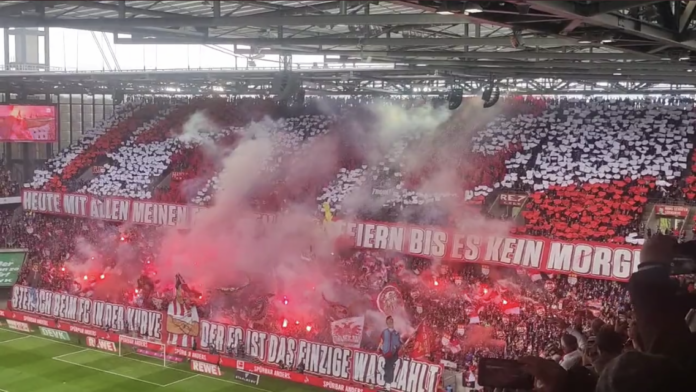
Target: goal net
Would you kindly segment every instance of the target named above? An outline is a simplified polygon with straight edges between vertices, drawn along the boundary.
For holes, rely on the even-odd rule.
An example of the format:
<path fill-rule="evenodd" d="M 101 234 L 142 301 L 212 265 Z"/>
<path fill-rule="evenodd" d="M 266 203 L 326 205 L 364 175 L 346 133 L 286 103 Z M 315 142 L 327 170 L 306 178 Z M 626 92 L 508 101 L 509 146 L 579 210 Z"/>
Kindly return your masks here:
<path fill-rule="evenodd" d="M 168 359 L 166 353 L 166 346 L 165 344 L 144 339 L 135 338 L 127 336 L 121 335 L 119 336 L 118 355 L 124 357 L 136 357 L 140 360 L 145 360 L 154 364 L 158 364 L 162 366 L 167 366 Z"/>

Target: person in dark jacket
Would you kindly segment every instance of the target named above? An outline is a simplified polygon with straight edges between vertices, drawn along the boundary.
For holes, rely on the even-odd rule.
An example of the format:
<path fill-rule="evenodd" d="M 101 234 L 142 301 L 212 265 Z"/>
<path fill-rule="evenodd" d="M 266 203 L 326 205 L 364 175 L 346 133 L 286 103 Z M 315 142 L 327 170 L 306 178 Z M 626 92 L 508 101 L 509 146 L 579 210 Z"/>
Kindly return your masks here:
<path fill-rule="evenodd" d="M 610 361 L 622 354 L 623 350 L 623 341 L 621 335 L 610 327 L 606 328 L 601 328 L 596 336 L 597 357 L 592 360 L 592 365 L 597 375 L 601 374 Z"/>
<path fill-rule="evenodd" d="M 538 379 L 543 384 L 545 392 L 591 392 L 658 392 L 691 391 L 696 390 L 696 335 L 689 332 L 685 318 L 690 301 L 680 296 L 678 284 L 670 278 L 670 265 L 674 258 L 677 242 L 675 238 L 657 234 L 646 241 L 641 252 L 641 261 L 638 270 L 631 277 L 628 284 L 637 331 L 641 344 L 642 352 L 634 351 L 625 352 L 608 362 L 601 373 L 595 387 L 590 387 L 591 381 L 586 375 L 563 370 L 561 366 L 556 363 L 539 358 L 524 358 L 522 361 L 527 371 Z"/>
<path fill-rule="evenodd" d="M 677 242 L 676 238 L 657 234 L 646 241 L 641 252 L 641 262 L 638 269 L 629 280 L 629 289 L 638 335 L 641 341 L 642 352 L 633 351 L 627 352 L 610 361 L 600 376 L 596 392 L 663 392 L 696 390 L 696 335 L 691 334 L 685 322 L 686 309 L 684 299 L 678 294 L 679 288 L 677 282 L 670 278 L 670 265 L 674 257 Z"/>
<path fill-rule="evenodd" d="M 643 351 L 650 354 L 665 356 L 681 364 L 696 374 L 696 336 L 690 333 L 685 321 L 688 310 L 685 306 L 685 301 L 678 294 L 679 289 L 678 284 L 675 280 L 669 279 L 670 265 L 674 257 L 677 240 L 673 237 L 657 235 L 646 241 L 641 251 L 641 262 L 637 271 L 631 276 L 628 287 L 631 299 L 635 320 Z"/>

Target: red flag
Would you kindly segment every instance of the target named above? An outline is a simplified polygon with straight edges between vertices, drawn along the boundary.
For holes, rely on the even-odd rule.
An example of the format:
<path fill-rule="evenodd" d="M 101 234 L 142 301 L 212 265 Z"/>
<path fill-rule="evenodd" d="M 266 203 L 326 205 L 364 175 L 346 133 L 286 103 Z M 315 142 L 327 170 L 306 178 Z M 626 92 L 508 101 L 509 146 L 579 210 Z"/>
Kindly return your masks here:
<path fill-rule="evenodd" d="M 413 336 L 408 340 L 404 346 L 403 354 L 413 359 L 417 360 L 430 355 L 434 340 L 434 334 L 431 328 L 422 322 L 417 328 Z"/>

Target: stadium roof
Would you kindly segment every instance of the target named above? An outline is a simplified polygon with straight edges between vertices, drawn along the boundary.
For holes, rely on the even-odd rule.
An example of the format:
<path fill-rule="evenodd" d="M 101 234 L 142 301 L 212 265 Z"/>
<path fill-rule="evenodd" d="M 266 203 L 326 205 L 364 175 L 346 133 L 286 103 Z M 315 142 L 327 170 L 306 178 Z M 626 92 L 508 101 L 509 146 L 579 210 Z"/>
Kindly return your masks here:
<path fill-rule="evenodd" d="M 58 27 L 115 33 L 115 44 L 174 44 L 235 45 L 235 54 L 250 57 L 272 54 L 284 56 L 291 65 L 291 55 L 323 54 L 327 65 L 314 69 L 299 69 L 306 89 L 333 94 L 363 94 L 380 93 L 403 94 L 444 91 L 456 85 L 473 94 L 492 78 L 504 90 L 544 93 L 635 93 L 684 91 L 693 93 L 696 82 L 696 36 L 692 19 L 696 6 L 696 1 L 416 1 L 4 1 L 0 3 L 0 27 Z M 29 91 L 97 92 L 118 89 L 135 92 L 200 92 L 255 93 L 268 89 L 278 69 L 154 71 L 121 73 L 113 72 L 79 73 L 15 71 L 0 72 L 0 88 L 20 87 Z M 370 63 L 370 67 L 356 69 L 354 63 Z"/>

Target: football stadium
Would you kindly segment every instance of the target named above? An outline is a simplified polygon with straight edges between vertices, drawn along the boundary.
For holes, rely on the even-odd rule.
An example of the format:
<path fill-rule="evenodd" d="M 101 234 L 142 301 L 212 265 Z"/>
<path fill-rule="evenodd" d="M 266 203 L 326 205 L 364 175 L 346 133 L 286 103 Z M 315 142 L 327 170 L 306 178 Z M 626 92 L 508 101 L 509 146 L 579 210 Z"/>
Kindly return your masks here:
<path fill-rule="evenodd" d="M 696 391 L 696 1 L 348 1 L 100 0 L 96 1 L 0 1 L 0 271 L 0 392 L 238 391 L 449 392 L 534 391 L 553 392 Z"/>

